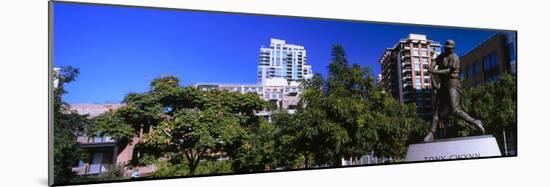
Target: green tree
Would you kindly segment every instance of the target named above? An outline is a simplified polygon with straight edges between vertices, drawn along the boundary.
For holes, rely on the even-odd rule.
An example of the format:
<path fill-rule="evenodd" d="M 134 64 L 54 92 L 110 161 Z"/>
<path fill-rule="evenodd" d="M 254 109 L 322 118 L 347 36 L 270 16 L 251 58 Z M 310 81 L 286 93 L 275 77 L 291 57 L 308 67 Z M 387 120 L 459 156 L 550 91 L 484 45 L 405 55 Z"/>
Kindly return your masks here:
<path fill-rule="evenodd" d="M 88 125 L 90 122 L 86 117 L 70 110 L 70 105 L 64 102 L 62 96 L 68 92 L 64 88 L 65 84 L 69 83 L 75 80 L 79 73 L 79 69 L 68 66 L 60 68 L 61 70 L 55 74 L 54 78 L 58 80 L 57 88 L 54 89 L 54 130 L 53 128 L 54 140 L 54 181 L 58 184 L 69 183 L 77 176 L 72 170 L 72 165 L 87 156 L 86 152 L 79 147 L 77 140 L 77 135 L 83 132 L 86 125 Z"/>
<path fill-rule="evenodd" d="M 127 124 L 123 115 L 117 110 L 110 110 L 93 118 L 93 125 L 88 128 L 89 134 L 93 136 L 100 136 L 98 137 L 108 136 L 114 139 L 120 144 L 126 144 L 130 142 L 131 138 L 135 135 L 134 130 L 131 126 Z"/>
<path fill-rule="evenodd" d="M 416 106 L 412 104 L 403 105 L 386 93 L 381 93 L 376 96 L 376 99 L 372 99 L 371 117 L 368 121 L 375 126 L 377 139 L 378 140 L 374 147 L 374 152 L 376 156 L 384 158 L 385 157 L 389 157 L 397 161 L 404 157 L 409 143 L 420 140 L 427 130 L 427 123 L 416 117 Z"/>
<path fill-rule="evenodd" d="M 280 162 L 283 167 L 292 167 L 297 159 L 302 161 L 301 167 L 308 168 L 313 165 L 317 166 L 334 165 L 339 163 L 339 153 L 344 143 L 350 141 L 347 133 L 343 127 L 329 119 L 327 107 L 327 96 L 324 89 L 325 82 L 320 75 L 316 75 L 310 80 L 304 80 L 302 87 L 303 90 L 300 96 L 300 101 L 295 114 L 289 114 L 284 112 L 280 112 L 274 115 L 273 121 L 279 130 L 277 135 L 279 138 L 277 148 L 290 155 L 282 157 L 283 158 L 278 160 L 292 159 L 286 162 Z"/>
<path fill-rule="evenodd" d="M 142 143 L 157 146 L 159 151 L 170 153 L 174 156 L 184 156 L 189 168 L 189 175 L 193 175 L 198 165 L 200 160 L 205 158 L 208 153 L 216 153 L 223 150 L 224 145 L 230 142 L 241 134 L 243 130 L 238 123 L 238 118 L 215 109 L 198 110 L 188 109 L 178 111 L 175 115 L 174 119 L 164 121 L 150 133 L 145 135 Z"/>
<path fill-rule="evenodd" d="M 367 123 L 372 114 L 369 110 L 369 106 L 373 96 L 377 92 L 372 74 L 368 67 L 362 67 L 357 64 L 349 64 L 343 46 L 339 45 L 335 45 L 332 49 L 332 61 L 329 67 L 329 74 L 327 86 L 328 93 L 326 101 L 329 116 L 333 122 L 344 128 L 350 140 L 343 145 L 339 157 L 348 158 L 355 160 L 373 150 L 373 142 L 377 142 L 377 137 L 375 133 L 373 124 Z"/>
<path fill-rule="evenodd" d="M 329 67 L 329 75 L 326 81 L 317 74 L 310 80 L 304 81 L 297 112 L 291 115 L 283 114 L 276 115 L 274 121 L 279 130 L 281 142 L 291 145 L 287 151 L 299 155 L 298 160 L 303 158 L 304 166 L 308 168 L 310 164 L 335 166 L 340 165 L 342 157 L 356 162 L 361 156 L 374 152 L 377 156 L 399 159 L 404 156 L 407 145 L 421 134 L 423 121 L 417 119 L 414 105 L 403 105 L 375 86 L 373 76 L 369 68 L 349 63 L 343 46 L 335 45 L 332 49 L 332 58 Z"/>
<path fill-rule="evenodd" d="M 183 164 L 188 171 L 183 173 L 193 176 L 201 161 L 210 159 L 214 155 L 223 153 L 233 158 L 242 158 L 244 148 L 260 137 L 254 133 L 262 130 L 259 126 L 261 120 L 254 112 L 264 109 L 267 104 L 255 94 L 244 94 L 218 90 L 202 91 L 192 87 L 183 87 L 179 85 L 179 79 L 174 76 L 163 76 L 152 80 L 149 91 L 142 93 L 129 93 L 124 100 L 125 106 L 99 116 L 95 120 L 95 127 L 94 132 L 111 136 L 118 140 L 129 140 L 137 138 L 139 142 L 135 148 L 136 155 L 132 161 L 132 165 L 144 165 L 158 163 L 158 158 L 169 158 L 171 168 L 183 168 L 178 166 Z M 234 164 L 235 169 L 241 169 L 246 167 Z"/>
<path fill-rule="evenodd" d="M 242 155 L 240 151 L 250 136 L 249 131 L 258 127 L 259 118 L 253 114 L 264 108 L 266 104 L 255 94 L 244 94 L 219 90 L 203 91 L 189 87 L 181 87 L 176 77 L 166 77 L 152 81 L 150 93 L 165 111 L 160 123 L 146 135 L 142 141 L 143 145 L 152 151 L 173 157 L 180 157 L 179 160 L 185 160 L 190 175 L 194 175 L 200 161 L 223 151 L 230 156 L 235 157 Z"/>
<path fill-rule="evenodd" d="M 232 167 L 235 172 L 247 172 L 271 170 L 276 168 L 281 160 L 277 160 L 278 156 L 286 153 L 277 152 L 276 149 L 276 128 L 274 124 L 269 123 L 262 119 L 257 128 L 248 129 L 246 134 L 242 136 L 242 142 L 232 154 Z"/>
<path fill-rule="evenodd" d="M 495 136 L 503 153 L 507 155 L 506 139 L 511 138 L 508 132 L 515 133 L 517 128 L 517 82 L 509 73 L 502 73 L 497 81 L 464 88 L 462 94 L 462 100 L 465 111 L 468 111 L 472 116 L 482 120 L 487 134 L 491 134 Z M 464 122 L 460 120 L 454 120 L 457 125 L 452 126 L 449 130 L 449 136 L 467 136 L 476 133 L 476 131 Z"/>

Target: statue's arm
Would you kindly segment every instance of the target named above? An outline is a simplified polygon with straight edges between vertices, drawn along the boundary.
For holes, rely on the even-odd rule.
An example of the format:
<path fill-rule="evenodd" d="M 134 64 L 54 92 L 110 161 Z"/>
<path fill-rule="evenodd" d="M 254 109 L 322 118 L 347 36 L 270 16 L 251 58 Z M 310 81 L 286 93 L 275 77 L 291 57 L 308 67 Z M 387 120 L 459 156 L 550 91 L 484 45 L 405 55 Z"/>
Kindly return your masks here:
<path fill-rule="evenodd" d="M 428 71 L 433 74 L 443 75 L 446 74 L 450 74 L 450 72 L 453 71 L 449 68 L 443 69 L 436 69 L 438 70 L 430 68 Z"/>
<path fill-rule="evenodd" d="M 452 57 L 451 55 L 448 63 L 450 64 L 449 68 L 441 69 L 436 69 L 431 67 L 427 70 L 431 73 L 434 74 L 442 75 L 446 75 L 451 74 L 454 70 L 459 68 L 459 60 L 457 56 L 453 55 Z"/>

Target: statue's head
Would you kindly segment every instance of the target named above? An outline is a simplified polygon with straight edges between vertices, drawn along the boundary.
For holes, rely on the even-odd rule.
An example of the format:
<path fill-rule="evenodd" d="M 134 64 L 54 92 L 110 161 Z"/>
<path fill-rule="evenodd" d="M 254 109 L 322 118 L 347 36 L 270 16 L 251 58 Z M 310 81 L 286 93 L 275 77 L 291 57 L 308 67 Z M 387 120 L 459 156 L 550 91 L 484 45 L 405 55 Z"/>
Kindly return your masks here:
<path fill-rule="evenodd" d="M 455 48 L 455 42 L 452 40 L 446 40 L 444 46 L 445 53 L 446 52 L 450 53 L 454 52 Z"/>

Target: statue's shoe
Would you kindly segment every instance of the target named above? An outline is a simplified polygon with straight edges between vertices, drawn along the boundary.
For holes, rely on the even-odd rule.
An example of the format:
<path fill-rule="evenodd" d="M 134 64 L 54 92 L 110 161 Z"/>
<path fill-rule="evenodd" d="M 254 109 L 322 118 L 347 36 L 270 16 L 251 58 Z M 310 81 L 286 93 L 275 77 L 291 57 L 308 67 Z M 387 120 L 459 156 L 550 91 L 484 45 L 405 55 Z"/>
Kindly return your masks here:
<path fill-rule="evenodd" d="M 425 142 L 430 142 L 434 141 L 434 135 L 431 131 L 429 134 L 425 136 L 424 141 Z"/>
<path fill-rule="evenodd" d="M 485 130 L 483 126 L 483 123 L 479 120 L 475 120 L 474 123 L 478 129 L 482 132 L 482 136 L 483 135 L 485 134 Z"/>

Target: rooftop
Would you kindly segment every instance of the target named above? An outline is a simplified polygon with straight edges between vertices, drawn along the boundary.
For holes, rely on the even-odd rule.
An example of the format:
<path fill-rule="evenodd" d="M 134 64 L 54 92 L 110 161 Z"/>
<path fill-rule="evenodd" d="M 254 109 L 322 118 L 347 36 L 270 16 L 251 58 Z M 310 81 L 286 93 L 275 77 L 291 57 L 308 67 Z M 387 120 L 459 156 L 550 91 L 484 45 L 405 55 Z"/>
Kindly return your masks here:
<path fill-rule="evenodd" d="M 80 103 L 76 104 L 70 104 L 70 110 L 75 110 L 78 114 L 83 115 L 89 115 L 90 117 L 94 117 L 106 112 L 110 110 L 115 110 L 123 106 L 124 106 L 124 104 L 118 103 L 96 104 L 90 103 Z"/>

